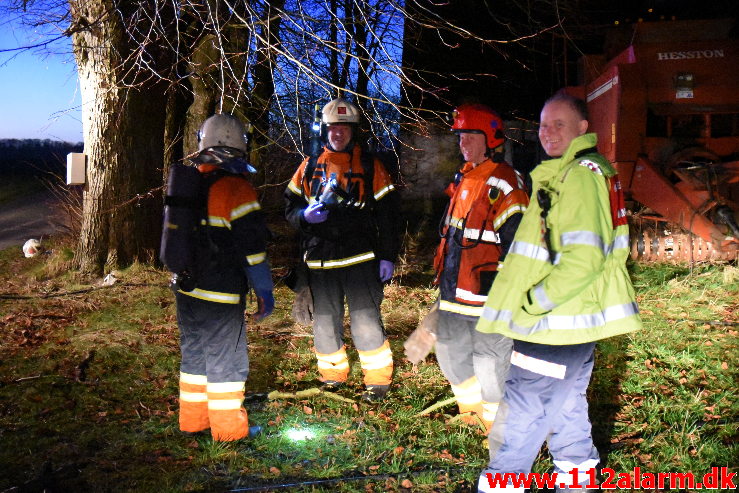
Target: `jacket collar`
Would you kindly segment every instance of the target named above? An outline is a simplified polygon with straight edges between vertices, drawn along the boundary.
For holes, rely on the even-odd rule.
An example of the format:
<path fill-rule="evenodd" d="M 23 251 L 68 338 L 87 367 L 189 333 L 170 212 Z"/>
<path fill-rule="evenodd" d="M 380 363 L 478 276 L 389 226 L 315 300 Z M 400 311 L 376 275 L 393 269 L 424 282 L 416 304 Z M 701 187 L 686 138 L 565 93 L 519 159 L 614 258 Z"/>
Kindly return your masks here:
<path fill-rule="evenodd" d="M 573 139 L 564 154 L 560 157 L 542 161 L 531 173 L 531 179 L 538 182 L 551 180 L 555 176 L 574 159 L 574 157 L 579 151 L 597 146 L 597 135 L 594 133 L 587 133 Z"/>

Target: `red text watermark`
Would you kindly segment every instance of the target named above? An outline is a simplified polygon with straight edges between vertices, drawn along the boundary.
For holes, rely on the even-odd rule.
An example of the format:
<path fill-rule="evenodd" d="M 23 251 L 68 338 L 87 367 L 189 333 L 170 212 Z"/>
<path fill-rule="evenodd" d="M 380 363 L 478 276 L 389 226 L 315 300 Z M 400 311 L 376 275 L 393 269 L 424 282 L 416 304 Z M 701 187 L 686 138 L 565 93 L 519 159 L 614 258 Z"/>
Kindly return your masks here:
<path fill-rule="evenodd" d="M 618 473 L 609 467 L 599 470 L 603 481 L 598 484 L 596 468 L 580 472 L 576 467 L 566 474 L 550 473 L 504 473 L 486 474 L 489 484 L 491 488 L 504 488 L 508 486 L 518 488 L 530 488 L 533 484 L 539 488 L 599 488 L 603 490 L 630 489 L 736 489 L 734 478 L 737 472 L 730 472 L 728 467 L 712 467 L 711 471 L 701 476 L 690 472 L 665 472 L 655 473 L 643 472 L 639 467 L 635 467 L 631 472 Z"/>

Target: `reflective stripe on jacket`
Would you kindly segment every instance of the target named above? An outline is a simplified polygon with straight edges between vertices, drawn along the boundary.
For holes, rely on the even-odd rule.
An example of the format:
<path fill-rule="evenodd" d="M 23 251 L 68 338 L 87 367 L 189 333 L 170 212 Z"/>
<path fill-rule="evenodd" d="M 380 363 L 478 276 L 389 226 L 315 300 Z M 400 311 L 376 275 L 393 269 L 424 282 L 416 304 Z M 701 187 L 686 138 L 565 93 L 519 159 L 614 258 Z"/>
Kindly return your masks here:
<path fill-rule="evenodd" d="M 266 260 L 266 242 L 269 236 L 255 189 L 244 177 L 233 175 L 225 175 L 210 186 L 208 198 L 208 238 L 212 245 L 208 250 L 209 258 L 202 260 L 207 263 L 198 282 L 198 287 L 192 291 L 186 292 L 180 291 L 181 294 L 217 303 L 237 304 L 248 288 L 245 272 L 246 266 L 258 264 Z M 201 172 L 211 172 L 215 167 L 211 165 L 200 165 Z"/>
<path fill-rule="evenodd" d="M 614 169 L 604 157 L 594 152 L 578 156 L 596 145 L 596 134 L 587 134 L 574 139 L 563 157 L 542 162 L 532 173 L 533 197 L 542 190 L 548 195 L 551 205 L 543 225 L 542 208 L 537 200 L 533 200 L 524 215 L 505 263 L 492 288 L 477 326 L 478 331 L 499 333 L 515 339 L 550 345 L 564 345 L 585 343 L 640 329 L 641 325 L 634 293 L 625 265 L 629 250 L 628 232 L 622 192 Z M 547 229 L 554 254 L 552 263 L 544 237 Z"/>
<path fill-rule="evenodd" d="M 435 265 L 437 273 L 437 282 L 440 286 L 440 309 L 468 316 L 479 316 L 501 259 L 504 255 L 504 246 L 500 234 L 502 226 L 513 216 L 526 210 L 528 199 L 521 176 L 507 163 L 496 163 L 489 159 L 475 166 L 471 163 L 466 163 L 461 170 L 461 180 L 446 190 L 451 197 L 445 216 L 442 220 L 442 240 L 436 252 Z M 505 244 L 510 244 L 510 236 Z"/>
<path fill-rule="evenodd" d="M 365 189 L 365 180 L 361 157 L 362 149 L 355 145 L 350 152 L 337 152 L 325 148 L 317 160 L 312 178 L 308 181 L 304 175 L 309 159 L 303 161 L 293 176 L 284 193 L 287 221 L 302 233 L 303 241 L 304 259 L 310 269 L 336 269 L 379 259 L 395 262 L 399 248 L 399 206 L 396 188 L 382 163 L 373 157 L 372 184 L 372 197 L 368 199 Z M 319 184 L 332 174 L 336 175 L 337 182 L 345 196 L 339 205 L 330 209 L 327 221 L 317 224 L 308 224 L 301 214 L 308 205 L 317 201 L 316 195 L 320 192 Z"/>

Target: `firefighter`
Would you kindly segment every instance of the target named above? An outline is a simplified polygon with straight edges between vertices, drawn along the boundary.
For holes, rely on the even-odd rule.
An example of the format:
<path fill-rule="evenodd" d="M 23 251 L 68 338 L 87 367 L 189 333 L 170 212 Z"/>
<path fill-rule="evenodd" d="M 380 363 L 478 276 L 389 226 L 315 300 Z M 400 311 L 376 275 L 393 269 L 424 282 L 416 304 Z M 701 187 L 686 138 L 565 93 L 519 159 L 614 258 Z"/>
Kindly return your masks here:
<path fill-rule="evenodd" d="M 587 131 L 589 125 L 586 104 L 582 101 L 560 92 L 546 102 L 541 113 L 539 139 L 550 160 L 543 161 L 532 172 L 533 191 L 531 204 L 525 213 L 506 258 L 506 265 L 493 284 L 477 327 L 481 333 L 502 335 L 514 339 L 510 370 L 498 415 L 489 436 L 490 462 L 477 483 L 480 492 L 494 491 L 485 474 L 529 473 L 542 444 L 546 441 L 562 485 L 589 485 L 589 472 L 599 464 L 599 456 L 592 439 L 586 392 L 593 367 L 595 341 L 640 329 L 641 325 L 634 293 L 625 264 L 629 251 L 628 227 L 622 192 L 615 169 L 596 149 L 596 135 Z M 525 491 L 510 485 L 505 491 Z M 569 473 L 577 468 L 577 478 Z M 570 491 L 557 485 L 557 490 Z"/>
<path fill-rule="evenodd" d="M 231 173 L 225 173 L 210 186 L 207 199 L 207 237 L 213 245 L 201 260 L 203 267 L 199 275 L 196 288 L 189 291 L 179 289 L 176 293 L 178 326 L 180 331 L 181 364 L 180 369 L 180 429 L 188 435 L 210 429 L 214 441 L 231 441 L 244 438 L 259 431 L 259 427 L 250 427 L 246 409 L 242 405 L 249 368 L 245 321 L 245 297 L 249 286 L 256 292 L 258 304 L 257 320 L 269 315 L 274 308 L 273 285 L 265 248 L 269 235 L 255 190 L 244 177 Z M 246 132 L 243 124 L 234 116 L 217 113 L 206 120 L 198 132 L 199 155 L 194 159 L 202 173 L 209 173 L 225 166 L 235 169 L 240 162 L 247 166 L 243 160 L 247 150 Z M 211 163 L 223 161 L 220 166 Z"/>
<path fill-rule="evenodd" d="M 362 398 L 369 402 L 383 399 L 391 383 L 393 368 L 393 356 L 381 321 L 380 306 L 383 296 L 383 284 L 392 277 L 399 248 L 398 192 L 382 163 L 361 149 L 356 140 L 360 115 L 357 106 L 343 99 L 334 99 L 322 109 L 321 136 L 324 146 L 317 159 L 306 158 L 298 168 L 285 191 L 286 217 L 290 224 L 301 233 L 303 257 L 308 269 L 308 280 L 313 299 L 314 348 L 322 387 L 328 390 L 338 389 L 348 380 L 349 368 L 343 333 L 344 298 L 348 304 L 353 342 L 359 354 L 365 388 Z"/>
<path fill-rule="evenodd" d="M 455 111 L 452 129 L 458 134 L 460 150 L 465 162 L 446 191 L 450 200 L 441 222 L 441 241 L 435 256 L 436 282 L 440 288 L 438 320 L 436 335 L 436 356 L 443 373 L 450 383 L 464 421 L 469 423 L 483 422 L 487 431 L 492 425 L 502 393 L 512 344 L 511 340 L 497 334 L 483 334 L 474 330 L 490 287 L 512 241 L 513 236 L 528 203 L 522 177 L 505 161 L 503 156 L 504 126 L 499 116 L 488 107 L 480 104 L 463 104 Z"/>

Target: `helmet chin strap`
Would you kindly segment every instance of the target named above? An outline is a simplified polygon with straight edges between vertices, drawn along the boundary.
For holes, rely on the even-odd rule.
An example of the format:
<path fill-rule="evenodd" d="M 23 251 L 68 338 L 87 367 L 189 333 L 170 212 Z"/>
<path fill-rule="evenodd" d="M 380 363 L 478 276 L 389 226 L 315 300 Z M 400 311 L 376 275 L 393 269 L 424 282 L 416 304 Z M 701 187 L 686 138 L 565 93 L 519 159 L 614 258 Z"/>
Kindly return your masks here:
<path fill-rule="evenodd" d="M 257 171 L 251 164 L 247 162 L 242 151 L 229 147 L 211 147 L 203 150 L 196 156 L 190 160 L 197 164 L 210 164 L 218 166 L 228 172 L 237 174 L 240 173 L 256 173 Z"/>

